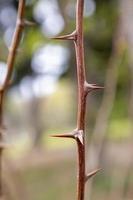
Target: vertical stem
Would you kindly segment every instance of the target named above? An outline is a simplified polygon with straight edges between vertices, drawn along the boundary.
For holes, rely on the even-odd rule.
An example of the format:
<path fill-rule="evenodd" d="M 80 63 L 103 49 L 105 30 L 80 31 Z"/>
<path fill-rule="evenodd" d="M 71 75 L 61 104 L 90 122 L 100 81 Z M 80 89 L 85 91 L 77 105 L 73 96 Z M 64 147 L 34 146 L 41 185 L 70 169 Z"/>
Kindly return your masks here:
<path fill-rule="evenodd" d="M 25 0 L 19 0 L 19 4 L 18 11 L 17 21 L 15 30 L 12 41 L 7 61 L 7 65 L 8 69 L 5 81 L 2 88 L 4 91 L 8 85 L 9 82 L 12 74 L 13 69 L 16 56 L 17 49 L 21 39 L 21 35 L 24 27 L 24 22 L 23 18 L 24 16 Z"/>
<path fill-rule="evenodd" d="M 86 98 L 84 89 L 85 79 L 85 72 L 84 55 L 84 51 L 83 24 L 83 16 L 84 4 L 84 0 L 79 0 L 77 1 L 76 16 L 76 31 L 77 37 L 75 43 L 76 57 L 77 65 L 77 69 L 78 89 L 78 108 L 77 125 L 77 129 L 83 131 L 83 136 L 82 134 L 83 139 L 83 143 L 81 143 L 78 139 L 77 143 L 78 149 L 78 172 L 77 191 L 77 198 L 78 200 L 82 200 L 84 199 L 85 183 L 85 134 L 85 120 L 86 102 Z"/>
<path fill-rule="evenodd" d="M 77 189 L 77 200 L 84 200 L 85 184 L 85 145 L 80 143 L 79 141 L 77 142 L 78 146 L 78 167 L 79 165 L 78 170 L 78 174 Z"/>
<path fill-rule="evenodd" d="M 3 140 L 3 104 L 6 91 L 9 84 L 10 80 L 13 70 L 15 60 L 16 56 L 17 49 L 19 45 L 20 39 L 21 41 L 21 36 L 24 26 L 24 16 L 25 0 L 19 0 L 18 13 L 17 19 L 16 26 L 12 41 L 8 56 L 7 61 L 7 72 L 5 80 L 3 84 L 0 89 L 0 198 L 3 197 L 2 184 L 2 156 L 3 148 L 4 148 L 2 144 Z"/>
<path fill-rule="evenodd" d="M 74 41 L 76 54 L 77 71 L 78 91 L 78 102 L 77 123 L 77 129 L 73 131 L 70 133 L 59 135 L 53 135 L 54 137 L 65 138 L 71 138 L 75 139 L 77 143 L 78 153 L 78 168 L 77 187 L 77 200 L 84 200 L 85 186 L 85 182 L 99 171 L 99 169 L 96 170 L 86 175 L 85 158 L 85 126 L 86 106 L 86 99 L 88 94 L 93 90 L 101 89 L 104 87 L 101 87 L 95 84 L 91 84 L 87 83 L 86 78 L 84 52 L 84 41 L 83 22 L 84 2 L 84 0 L 77 0 L 76 13 L 76 31 L 74 31 L 70 34 L 62 36 L 56 37 L 53 39 L 66 40 L 70 40 Z"/>
<path fill-rule="evenodd" d="M 84 0 L 79 0 L 77 1 L 76 18 L 76 25 L 77 39 L 75 43 L 76 55 L 77 65 L 77 69 L 78 87 L 78 114 L 77 125 L 78 129 L 84 130 L 85 120 L 85 109 L 86 105 L 85 100 L 84 86 L 85 80 L 85 72 L 84 55 L 84 50 L 83 27 L 83 16 Z"/>

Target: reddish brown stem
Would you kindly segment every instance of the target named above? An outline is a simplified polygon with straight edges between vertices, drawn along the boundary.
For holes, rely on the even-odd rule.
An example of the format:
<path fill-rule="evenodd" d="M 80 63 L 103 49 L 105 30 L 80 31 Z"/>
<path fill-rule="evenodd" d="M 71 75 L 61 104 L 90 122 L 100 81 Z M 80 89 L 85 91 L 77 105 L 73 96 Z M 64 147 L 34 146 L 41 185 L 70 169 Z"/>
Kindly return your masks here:
<path fill-rule="evenodd" d="M 77 0 L 76 13 L 76 31 L 75 31 L 71 34 L 66 35 L 57 37 L 54 39 L 65 40 L 73 40 L 75 45 L 76 57 L 77 67 L 77 71 L 78 91 L 78 103 L 77 122 L 77 126 L 76 130 L 71 133 L 72 134 L 54 135 L 57 137 L 74 138 L 77 142 L 78 152 L 78 169 L 77 190 L 77 200 L 84 200 L 85 186 L 85 182 L 90 178 L 96 174 L 99 170 L 95 170 L 87 175 L 86 176 L 85 163 L 85 125 L 86 105 L 86 99 L 88 94 L 93 90 L 104 88 L 96 85 L 97 84 L 91 84 L 87 83 L 86 78 L 85 66 L 84 57 L 84 44 L 83 23 L 83 18 L 84 4 L 84 0 Z"/>
<path fill-rule="evenodd" d="M 78 115 L 77 124 L 77 128 L 82 130 L 84 129 L 85 121 L 85 108 L 86 102 L 84 89 L 85 79 L 85 72 L 84 55 L 84 50 L 83 33 L 83 16 L 84 0 L 78 0 L 77 3 L 76 20 L 76 30 L 77 38 L 75 42 L 76 56 L 77 65 L 77 69 L 78 87 Z"/>
<path fill-rule="evenodd" d="M 78 141 L 77 140 L 78 152 L 78 172 L 77 191 L 77 200 L 82 200 L 84 199 L 85 181 L 85 137 L 85 122 L 86 102 L 86 97 L 84 87 L 86 78 L 85 75 L 84 53 L 84 49 L 83 32 L 83 16 L 84 4 L 84 0 L 79 0 L 77 1 L 76 16 L 76 27 L 77 39 L 75 42 L 76 57 L 77 65 L 77 69 L 78 89 L 78 110 L 77 125 L 77 129 L 83 131 L 83 136 L 82 134 L 83 140 L 83 144 Z"/>

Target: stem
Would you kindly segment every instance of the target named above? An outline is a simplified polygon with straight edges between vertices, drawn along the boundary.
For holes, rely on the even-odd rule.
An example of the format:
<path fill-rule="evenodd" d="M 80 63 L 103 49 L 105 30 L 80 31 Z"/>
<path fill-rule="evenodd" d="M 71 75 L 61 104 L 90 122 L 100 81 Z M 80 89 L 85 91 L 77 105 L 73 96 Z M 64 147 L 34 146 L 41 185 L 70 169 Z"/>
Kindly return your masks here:
<path fill-rule="evenodd" d="M 82 200 L 84 199 L 85 181 L 85 134 L 85 121 L 86 101 L 86 97 L 84 88 L 85 82 L 85 72 L 84 55 L 84 51 L 83 32 L 83 16 L 84 4 L 84 0 L 79 0 L 77 1 L 76 16 L 76 27 L 77 39 L 75 43 L 76 57 L 77 65 L 77 69 L 78 89 L 78 110 L 77 125 L 77 129 L 83 131 L 83 136 L 82 134 L 83 140 L 83 144 L 78 141 L 77 140 L 78 152 L 78 171 L 77 190 L 77 198 L 78 200 Z"/>
<path fill-rule="evenodd" d="M 4 196 L 3 195 L 2 186 L 2 154 L 4 146 L 2 145 L 3 139 L 3 104 L 5 95 L 8 85 L 9 85 L 13 70 L 15 60 L 16 56 L 17 49 L 19 45 L 21 39 L 21 35 L 23 30 L 24 25 L 23 21 L 25 4 L 25 0 L 19 0 L 18 13 L 17 19 L 16 26 L 12 41 L 7 60 L 7 68 L 8 68 L 5 80 L 3 84 L 0 89 L 0 197 Z"/>
<path fill-rule="evenodd" d="M 84 199 L 85 183 L 85 147 L 84 143 L 82 144 L 79 142 L 77 142 L 78 148 L 78 173 L 77 188 L 77 200 L 82 200 Z"/>
<path fill-rule="evenodd" d="M 78 117 L 77 126 L 79 130 L 84 130 L 85 120 L 85 113 L 86 101 L 84 88 L 85 80 L 85 72 L 84 55 L 84 50 L 83 33 L 83 14 L 84 0 L 78 0 L 77 4 L 76 27 L 77 39 L 75 43 L 76 54 L 77 66 L 77 70 L 78 88 Z"/>
<path fill-rule="evenodd" d="M 2 90 L 5 90 L 8 85 L 9 84 L 13 69 L 16 56 L 17 49 L 19 45 L 21 39 L 21 35 L 24 27 L 24 12 L 25 4 L 25 0 L 19 0 L 18 14 L 17 19 L 16 26 L 12 41 L 11 46 L 9 50 L 9 53 L 7 61 L 8 72 L 7 73 L 4 84 L 3 85 Z"/>

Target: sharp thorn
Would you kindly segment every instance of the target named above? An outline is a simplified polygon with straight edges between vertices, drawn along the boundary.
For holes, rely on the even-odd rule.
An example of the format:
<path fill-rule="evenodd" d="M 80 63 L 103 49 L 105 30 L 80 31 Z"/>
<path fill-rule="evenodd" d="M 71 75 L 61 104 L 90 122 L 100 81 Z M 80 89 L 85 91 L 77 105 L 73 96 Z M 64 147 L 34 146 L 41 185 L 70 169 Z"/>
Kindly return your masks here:
<path fill-rule="evenodd" d="M 90 84 L 86 82 L 85 83 L 85 90 L 87 94 L 90 92 L 94 90 L 100 89 L 104 89 L 104 87 L 103 86 L 99 86 L 96 84 Z"/>
<path fill-rule="evenodd" d="M 51 39 L 64 40 L 71 40 L 75 41 L 76 39 L 76 31 L 75 31 L 70 34 L 64 35 L 62 36 L 58 36 Z"/>
<path fill-rule="evenodd" d="M 74 130 L 74 131 L 70 133 L 66 133 L 62 134 L 51 135 L 51 137 L 64 138 L 71 138 L 77 140 L 82 144 L 83 144 L 83 130 Z"/>
<path fill-rule="evenodd" d="M 52 39 L 61 40 L 74 40 L 74 38 L 72 36 L 68 35 L 63 35 L 65 36 L 60 36 L 52 38 Z"/>
<path fill-rule="evenodd" d="M 74 139 L 75 138 L 73 134 L 71 133 L 65 133 L 63 134 L 51 135 L 51 137 L 64 138 L 73 138 Z"/>
<path fill-rule="evenodd" d="M 86 182 L 92 177 L 98 173 L 101 169 L 97 169 L 93 171 L 86 175 L 85 179 L 85 183 Z"/>
<path fill-rule="evenodd" d="M 104 86 L 100 86 L 96 84 L 92 84 L 91 83 L 92 89 L 104 89 Z"/>

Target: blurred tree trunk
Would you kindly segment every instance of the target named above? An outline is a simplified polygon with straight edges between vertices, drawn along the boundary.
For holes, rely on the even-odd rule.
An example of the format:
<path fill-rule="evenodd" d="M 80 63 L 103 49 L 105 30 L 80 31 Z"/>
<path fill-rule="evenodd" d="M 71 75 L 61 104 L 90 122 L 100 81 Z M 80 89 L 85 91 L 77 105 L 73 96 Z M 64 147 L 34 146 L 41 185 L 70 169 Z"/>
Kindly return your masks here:
<path fill-rule="evenodd" d="M 106 71 L 105 83 L 104 85 L 105 87 L 103 96 L 99 111 L 98 112 L 95 125 L 94 128 L 91 141 L 88 152 L 88 167 L 91 171 L 92 167 L 93 169 L 101 167 L 104 165 L 104 169 L 105 171 L 106 167 L 104 162 L 103 164 L 105 156 L 106 152 L 107 135 L 106 133 L 110 116 L 111 114 L 115 98 L 117 86 L 118 72 L 118 68 L 121 63 L 125 49 L 125 42 L 123 37 L 122 14 L 120 13 L 116 32 L 114 36 L 112 47 L 112 53 L 109 60 L 108 67 Z M 90 200 L 91 198 L 93 180 L 91 179 L 89 183 L 89 193 L 88 195 Z"/>

